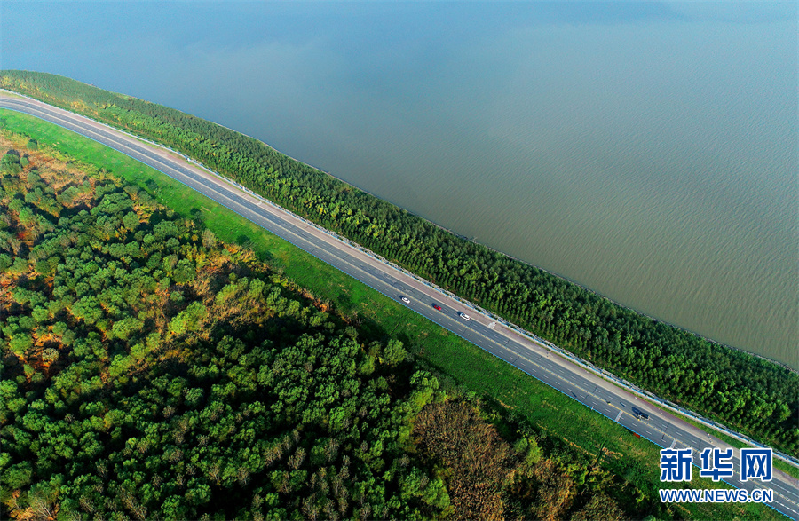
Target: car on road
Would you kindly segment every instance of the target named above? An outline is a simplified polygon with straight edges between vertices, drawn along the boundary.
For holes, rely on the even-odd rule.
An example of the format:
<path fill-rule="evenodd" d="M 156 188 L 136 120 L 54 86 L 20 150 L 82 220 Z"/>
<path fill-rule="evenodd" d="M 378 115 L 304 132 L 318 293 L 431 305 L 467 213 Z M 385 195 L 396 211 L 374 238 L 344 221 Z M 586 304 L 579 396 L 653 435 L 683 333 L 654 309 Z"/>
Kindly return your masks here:
<path fill-rule="evenodd" d="M 641 410 L 636 407 L 632 407 L 632 412 L 640 419 L 648 420 L 649 418 L 649 414 Z"/>
<path fill-rule="evenodd" d="M 442 309 L 441 306 L 437 304 L 433 304 L 433 308 L 439 311 L 443 310 Z"/>
<path fill-rule="evenodd" d="M 410 302 L 410 300 L 405 296 L 401 296 L 401 301 L 407 304 L 411 303 Z"/>
<path fill-rule="evenodd" d="M 463 320 L 467 321 L 471 320 L 471 317 L 465 313 L 461 312 L 460 311 L 459 315 Z"/>

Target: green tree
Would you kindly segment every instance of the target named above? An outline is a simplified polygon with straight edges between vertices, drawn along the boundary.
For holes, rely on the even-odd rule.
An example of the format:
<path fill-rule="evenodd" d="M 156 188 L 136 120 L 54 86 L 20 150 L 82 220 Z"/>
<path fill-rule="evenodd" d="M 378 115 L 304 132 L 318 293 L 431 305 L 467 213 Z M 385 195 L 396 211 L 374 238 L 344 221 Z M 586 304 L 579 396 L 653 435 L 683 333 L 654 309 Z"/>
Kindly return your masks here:
<path fill-rule="evenodd" d="M 18 152 L 14 150 L 9 150 L 0 160 L 0 171 L 5 174 L 14 176 L 20 173 L 22 169 L 20 162 L 20 157 Z"/>

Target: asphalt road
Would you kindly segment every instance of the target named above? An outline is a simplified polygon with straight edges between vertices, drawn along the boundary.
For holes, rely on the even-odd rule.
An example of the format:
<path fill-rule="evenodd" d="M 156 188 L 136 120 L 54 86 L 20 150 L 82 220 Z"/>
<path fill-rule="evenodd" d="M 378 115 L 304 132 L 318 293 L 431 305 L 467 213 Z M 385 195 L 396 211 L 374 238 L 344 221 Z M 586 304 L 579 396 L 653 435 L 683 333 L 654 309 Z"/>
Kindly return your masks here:
<path fill-rule="evenodd" d="M 180 155 L 152 145 L 94 121 L 34 100 L 12 98 L 0 93 L 0 106 L 36 116 L 88 137 L 141 161 L 205 195 L 358 280 L 394 299 L 406 296 L 410 301 L 407 307 L 511 364 L 661 447 L 693 448 L 695 465 L 700 463 L 699 454 L 706 447 L 728 448 L 729 445 L 603 378 L 530 338 L 498 322 L 423 280 L 384 262 L 372 254 L 341 239 L 186 160 Z M 733 486 L 750 490 L 764 488 L 774 490 L 774 499 L 768 505 L 793 519 L 799 520 L 799 481 L 775 469 L 773 481 L 765 483 L 755 480 L 740 482 L 739 462 L 737 456 L 734 460 L 734 478 L 724 480 Z M 632 412 L 633 406 L 648 413 L 649 419 L 641 419 Z M 462 312 L 468 313 L 473 319 L 466 322 L 458 315 Z M 438 304 L 442 310 L 433 309 Z"/>

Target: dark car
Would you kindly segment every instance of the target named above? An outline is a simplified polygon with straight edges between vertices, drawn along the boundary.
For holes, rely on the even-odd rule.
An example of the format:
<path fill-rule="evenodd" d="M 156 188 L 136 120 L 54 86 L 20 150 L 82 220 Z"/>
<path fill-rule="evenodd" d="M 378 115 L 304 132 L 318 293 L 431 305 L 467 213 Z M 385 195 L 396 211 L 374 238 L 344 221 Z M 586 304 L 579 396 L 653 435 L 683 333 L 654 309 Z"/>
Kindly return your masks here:
<path fill-rule="evenodd" d="M 650 419 L 649 418 L 649 414 L 641 410 L 636 407 L 633 407 L 632 410 L 635 415 L 639 418 L 646 420 Z"/>
<path fill-rule="evenodd" d="M 442 309 L 441 306 L 437 304 L 433 304 L 433 308 L 439 311 L 443 310 Z"/>

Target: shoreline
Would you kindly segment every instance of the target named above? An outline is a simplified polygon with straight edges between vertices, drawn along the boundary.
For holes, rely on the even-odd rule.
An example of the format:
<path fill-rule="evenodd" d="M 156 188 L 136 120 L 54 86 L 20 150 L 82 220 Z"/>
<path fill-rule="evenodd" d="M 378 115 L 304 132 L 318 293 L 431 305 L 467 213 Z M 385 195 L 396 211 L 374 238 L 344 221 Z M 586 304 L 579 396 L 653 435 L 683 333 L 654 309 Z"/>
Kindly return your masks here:
<path fill-rule="evenodd" d="M 336 232 L 330 231 L 304 218 L 269 201 L 263 200 L 267 204 L 275 207 L 325 234 L 324 237 L 333 237 L 367 254 L 369 258 L 380 261 L 428 287 L 448 296 L 455 301 L 505 325 L 508 329 L 542 347 L 559 354 L 565 361 L 578 366 L 604 380 L 610 379 L 624 389 L 655 399 L 663 405 L 689 417 L 701 421 L 706 425 L 750 443 L 759 444 L 744 434 L 731 430 L 719 421 L 710 419 L 697 412 L 662 398 L 607 370 L 593 365 L 590 361 L 576 355 L 569 350 L 558 346 L 536 334 L 512 323 L 507 319 L 483 308 L 478 304 L 474 304 L 463 297 L 453 294 L 449 290 L 439 287 L 433 282 L 426 281 L 359 245 L 339 236 Z M 177 154 L 196 166 L 226 183 L 235 185 L 257 199 L 261 198 L 236 182 L 209 170 L 201 164 L 169 148 L 117 128 L 118 132 L 138 141 L 147 141 L 149 145 L 162 149 L 168 155 Z M 103 123 L 86 118 L 94 126 L 103 126 Z M 31 98 L 33 102 L 45 104 Z M 724 344 L 714 343 L 720 346 Z M 787 456 L 793 461 L 793 457 Z"/>

